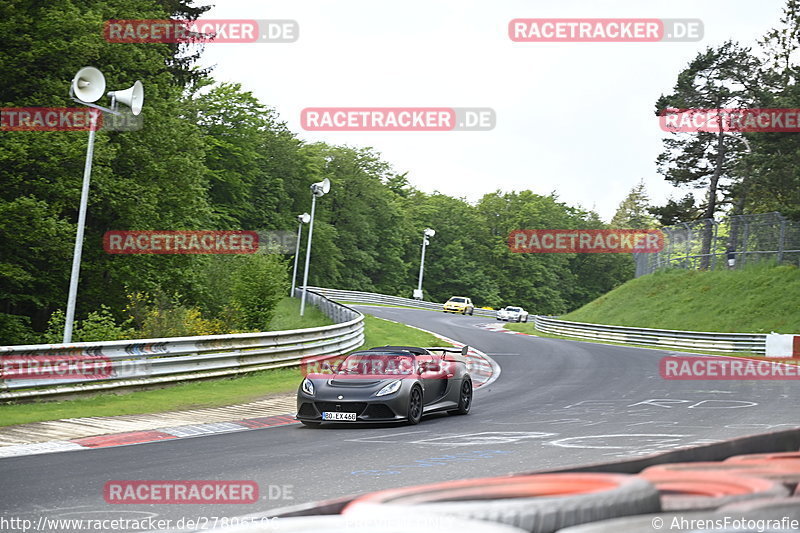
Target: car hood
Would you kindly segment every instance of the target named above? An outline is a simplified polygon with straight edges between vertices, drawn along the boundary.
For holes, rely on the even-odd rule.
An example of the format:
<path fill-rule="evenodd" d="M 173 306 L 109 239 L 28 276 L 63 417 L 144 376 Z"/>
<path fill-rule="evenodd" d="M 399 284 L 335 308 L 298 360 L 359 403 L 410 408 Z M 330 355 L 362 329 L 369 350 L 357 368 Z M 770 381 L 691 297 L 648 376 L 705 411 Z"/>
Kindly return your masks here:
<path fill-rule="evenodd" d="M 393 380 L 389 378 L 376 379 L 372 378 L 355 378 L 349 377 L 347 378 L 333 378 L 326 381 L 327 385 L 333 388 L 339 387 L 346 388 L 365 388 L 381 386 Z"/>
<path fill-rule="evenodd" d="M 319 374 L 306 376 L 313 381 L 318 390 L 342 390 L 359 391 L 378 390 L 390 382 L 400 379 L 408 379 L 414 377 L 410 375 L 327 375 Z"/>

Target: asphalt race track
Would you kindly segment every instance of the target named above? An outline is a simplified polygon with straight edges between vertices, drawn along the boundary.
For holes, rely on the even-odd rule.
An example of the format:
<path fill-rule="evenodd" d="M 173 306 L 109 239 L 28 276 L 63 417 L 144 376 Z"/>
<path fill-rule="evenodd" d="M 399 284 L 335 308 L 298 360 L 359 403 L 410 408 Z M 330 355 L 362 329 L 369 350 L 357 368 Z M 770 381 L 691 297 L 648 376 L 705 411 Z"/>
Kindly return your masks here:
<path fill-rule="evenodd" d="M 790 381 L 665 381 L 659 376 L 658 361 L 669 352 L 498 333 L 475 327 L 492 319 L 397 308 L 360 307 L 365 312 L 435 331 L 484 351 L 498 362 L 503 370 L 497 381 L 476 391 L 472 414 L 460 417 L 441 415 L 427 418 L 417 427 L 404 426 L 312 429 L 294 425 L 147 444 L 0 459 L 0 516 L 32 520 L 66 518 L 143 518 L 149 516 L 170 519 L 233 516 L 395 486 L 567 466 L 654 453 L 680 447 L 798 426 L 797 405 L 799 383 Z M 103 487 L 108 480 L 254 480 L 260 485 L 261 502 L 250 505 L 111 505 L 104 502 Z"/>

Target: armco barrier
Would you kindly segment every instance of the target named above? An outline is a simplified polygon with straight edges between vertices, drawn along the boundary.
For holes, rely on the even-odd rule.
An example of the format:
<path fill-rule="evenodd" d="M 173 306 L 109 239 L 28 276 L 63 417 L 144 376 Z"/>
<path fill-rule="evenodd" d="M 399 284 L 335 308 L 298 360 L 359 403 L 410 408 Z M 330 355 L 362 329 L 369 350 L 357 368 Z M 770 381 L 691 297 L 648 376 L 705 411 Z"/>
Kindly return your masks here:
<path fill-rule="evenodd" d="M 403 306 L 424 309 L 436 310 L 441 311 L 444 304 L 432 302 L 368 292 L 344 290 L 333 289 L 308 286 L 309 291 L 314 291 L 325 296 L 334 301 L 386 305 Z M 474 308 L 474 315 L 479 316 L 495 318 L 497 311 Z"/>
<path fill-rule="evenodd" d="M 565 321 L 543 316 L 535 316 L 536 329 L 545 333 L 586 339 L 651 346 L 662 348 L 700 350 L 715 352 L 745 352 L 764 355 L 766 346 L 766 334 L 704 332 L 626 327 Z"/>
<path fill-rule="evenodd" d="M 309 302 L 316 305 L 337 324 L 300 330 L 175 338 L 123 340 L 118 341 L 0 347 L 0 363 L 20 360 L 41 361 L 48 357 L 99 360 L 108 364 L 111 373 L 100 378 L 82 377 L 59 379 L 5 379 L 0 374 L 0 400 L 37 397 L 66 393 L 75 393 L 233 375 L 261 370 L 299 365 L 303 357 L 311 355 L 331 355 L 340 354 L 361 346 L 364 341 L 364 315 L 309 290 L 307 297 Z"/>
<path fill-rule="evenodd" d="M 764 355 L 766 351 L 767 334 L 705 332 L 614 326 L 566 321 L 544 316 L 534 316 L 536 329 L 545 333 L 585 339 L 650 346 L 671 349 L 686 349 L 725 353 L 741 352 Z M 309 291 L 314 291 L 336 301 L 386 305 L 398 305 L 423 309 L 442 310 L 442 304 L 368 292 L 342 290 L 316 287 L 309 287 Z M 478 316 L 496 318 L 496 312 L 476 308 L 474 314 Z M 790 357 L 792 353 L 786 353 L 784 357 Z"/>

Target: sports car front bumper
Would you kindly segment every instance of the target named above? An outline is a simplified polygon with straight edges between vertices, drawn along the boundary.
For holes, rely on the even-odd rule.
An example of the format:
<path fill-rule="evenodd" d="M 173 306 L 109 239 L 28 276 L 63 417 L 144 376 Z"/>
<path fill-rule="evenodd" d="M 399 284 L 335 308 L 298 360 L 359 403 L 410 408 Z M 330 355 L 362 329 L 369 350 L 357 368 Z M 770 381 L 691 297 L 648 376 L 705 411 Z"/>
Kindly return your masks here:
<path fill-rule="evenodd" d="M 390 399 L 372 402 L 338 401 L 325 401 L 306 399 L 298 399 L 298 406 L 297 419 L 314 422 L 327 422 L 322 417 L 323 412 L 357 413 L 355 422 L 386 422 L 406 420 L 407 403 L 396 397 Z M 348 421 L 337 421 L 330 422 L 341 423 L 348 423 Z"/>

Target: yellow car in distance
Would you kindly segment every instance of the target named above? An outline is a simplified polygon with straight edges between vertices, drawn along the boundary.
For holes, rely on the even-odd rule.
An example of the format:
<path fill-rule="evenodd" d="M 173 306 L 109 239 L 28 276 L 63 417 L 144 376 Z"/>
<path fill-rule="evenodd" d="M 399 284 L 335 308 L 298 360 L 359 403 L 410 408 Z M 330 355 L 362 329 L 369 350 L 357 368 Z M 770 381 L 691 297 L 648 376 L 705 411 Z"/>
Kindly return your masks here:
<path fill-rule="evenodd" d="M 443 311 L 447 313 L 459 313 L 463 315 L 470 314 L 468 315 L 473 315 L 474 310 L 474 306 L 470 298 L 457 296 L 452 296 L 443 306 Z"/>

